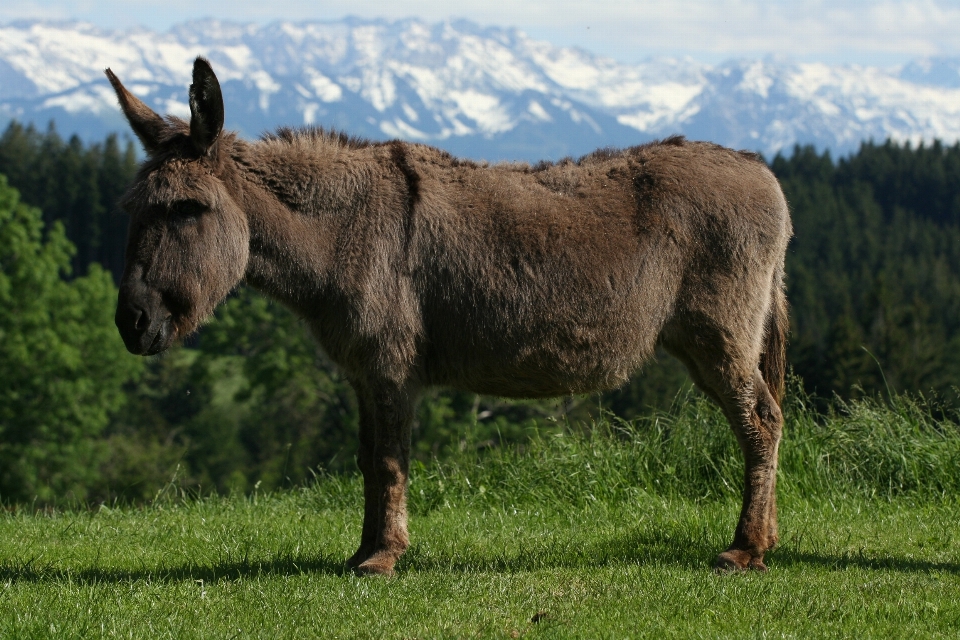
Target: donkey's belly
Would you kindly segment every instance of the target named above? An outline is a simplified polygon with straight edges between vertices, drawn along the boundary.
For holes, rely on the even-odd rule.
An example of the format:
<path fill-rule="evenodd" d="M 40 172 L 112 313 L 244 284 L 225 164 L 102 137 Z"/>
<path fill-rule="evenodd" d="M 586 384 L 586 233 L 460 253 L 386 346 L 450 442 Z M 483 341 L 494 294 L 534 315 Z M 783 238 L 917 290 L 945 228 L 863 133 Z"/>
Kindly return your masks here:
<path fill-rule="evenodd" d="M 623 385 L 630 376 L 622 371 L 613 373 L 599 372 L 591 372 L 585 375 L 577 375 L 573 372 L 554 372 L 521 370 L 509 371 L 503 370 L 469 380 L 465 380 L 460 384 L 451 384 L 447 385 L 481 394 L 510 398 L 545 398 L 588 393 L 613 389 Z M 564 373 L 568 375 L 558 375 Z"/>
<path fill-rule="evenodd" d="M 653 351 L 656 341 L 656 333 L 642 330 L 636 322 L 617 327 L 564 327 L 560 330 L 518 331 L 487 335 L 482 332 L 471 335 L 465 334 L 438 349 L 433 349 L 425 362 L 428 382 L 489 395 L 521 398 L 550 397 L 612 389 L 621 386 Z"/>
<path fill-rule="evenodd" d="M 481 393 L 509 397 L 545 397 L 610 389 L 620 386 L 653 353 L 662 327 L 673 310 L 683 271 L 677 267 L 666 271 L 661 262 L 640 255 L 613 255 L 593 269 L 584 264 L 570 264 L 553 255 L 551 265 L 485 279 L 474 273 L 437 280 L 429 290 L 433 295 L 421 295 L 424 338 L 421 351 L 426 379 L 431 384 L 446 385 Z"/>

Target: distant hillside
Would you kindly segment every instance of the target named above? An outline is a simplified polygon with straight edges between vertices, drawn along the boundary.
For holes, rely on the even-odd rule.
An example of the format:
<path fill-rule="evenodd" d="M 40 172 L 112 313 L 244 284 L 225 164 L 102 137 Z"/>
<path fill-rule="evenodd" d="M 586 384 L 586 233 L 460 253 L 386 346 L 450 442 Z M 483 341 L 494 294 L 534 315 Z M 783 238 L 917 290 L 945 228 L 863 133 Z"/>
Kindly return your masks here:
<path fill-rule="evenodd" d="M 729 61 L 713 67 L 690 60 L 659 59 L 629 66 L 576 49 L 555 47 L 512 29 L 483 28 L 466 21 L 431 24 L 412 19 L 397 21 L 347 19 L 333 22 L 279 23 L 264 26 L 205 21 L 184 23 L 163 34 L 145 30 L 107 31 L 82 23 L 21 22 L 0 26 L 0 128 L 12 119 L 44 126 L 53 119 L 63 133 L 78 132 L 88 143 L 125 128 L 101 70 L 109 66 L 157 111 L 185 116 L 191 59 L 200 54 L 212 60 L 224 86 L 228 125 L 250 138 L 279 125 L 321 124 L 372 138 L 400 137 L 439 145 L 459 154 L 488 160 L 558 158 L 605 146 L 625 146 L 675 133 L 772 155 L 799 142 L 845 155 L 865 140 L 942 140 L 949 143 L 960 139 L 960 59 L 929 59 L 890 69 L 793 63 L 777 59 Z"/>

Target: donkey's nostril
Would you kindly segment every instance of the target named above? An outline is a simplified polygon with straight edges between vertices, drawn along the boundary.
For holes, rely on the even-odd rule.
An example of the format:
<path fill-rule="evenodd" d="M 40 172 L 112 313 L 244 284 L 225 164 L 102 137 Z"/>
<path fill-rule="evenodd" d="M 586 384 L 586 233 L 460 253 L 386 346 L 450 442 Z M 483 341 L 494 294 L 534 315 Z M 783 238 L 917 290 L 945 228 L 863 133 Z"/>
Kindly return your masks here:
<path fill-rule="evenodd" d="M 142 331 L 146 329 L 149 325 L 149 319 L 146 313 L 139 309 L 134 309 L 134 326 L 138 331 Z"/>

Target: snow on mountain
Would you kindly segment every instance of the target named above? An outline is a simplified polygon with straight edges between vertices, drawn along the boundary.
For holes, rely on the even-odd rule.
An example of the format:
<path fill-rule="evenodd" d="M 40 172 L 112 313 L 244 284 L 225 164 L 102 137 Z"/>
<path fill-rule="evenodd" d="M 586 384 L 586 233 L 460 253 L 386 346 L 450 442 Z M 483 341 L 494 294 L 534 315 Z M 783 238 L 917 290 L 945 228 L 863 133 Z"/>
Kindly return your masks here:
<path fill-rule="evenodd" d="M 111 67 L 129 88 L 159 112 L 188 117 L 187 92 L 193 58 L 200 54 L 211 60 L 223 86 L 228 126 L 250 138 L 280 125 L 322 125 L 377 139 L 397 137 L 436 144 L 459 154 L 492 160 L 553 158 L 584 153 L 601 146 L 624 146 L 676 133 L 771 154 L 795 144 L 813 144 L 842 155 L 866 139 L 960 141 L 960 59 L 927 59 L 892 69 L 793 63 L 775 58 L 731 61 L 711 67 L 689 59 L 662 59 L 629 66 L 576 49 L 555 47 L 512 29 L 486 28 L 464 21 L 431 24 L 412 19 L 396 21 L 349 19 L 334 22 L 276 23 L 264 26 L 206 20 L 182 24 L 162 34 L 143 29 L 116 33 L 81 23 L 20 22 L 0 26 L 0 126 L 12 119 L 37 123 L 55 120 L 60 131 L 97 141 L 110 131 L 126 130 L 102 69 Z"/>

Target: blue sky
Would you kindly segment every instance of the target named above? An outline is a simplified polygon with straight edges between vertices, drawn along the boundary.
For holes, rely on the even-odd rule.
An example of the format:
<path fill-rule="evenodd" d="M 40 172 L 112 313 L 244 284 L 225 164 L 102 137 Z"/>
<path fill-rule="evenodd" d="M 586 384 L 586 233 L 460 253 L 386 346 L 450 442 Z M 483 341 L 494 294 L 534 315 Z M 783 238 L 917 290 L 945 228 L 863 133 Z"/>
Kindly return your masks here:
<path fill-rule="evenodd" d="M 483 24 L 521 28 L 531 35 L 561 45 L 573 45 L 626 62 L 635 62 L 650 56 L 690 56 L 709 63 L 729 58 L 777 55 L 800 61 L 880 65 L 897 64 L 921 56 L 960 56 L 960 0 L 882 0 L 874 3 L 860 0 L 685 0 L 670 2 L 639 2 L 632 0 L 524 0 L 407 0 L 235 0 L 201 3 L 193 0 L 13 0 L 0 3 L 0 22 L 38 18 L 58 20 L 80 19 L 109 28 L 123 29 L 139 25 L 162 31 L 179 22 L 204 17 L 264 23 L 280 20 L 330 20 L 349 15 L 386 18 L 417 17 L 432 21 L 461 17 Z"/>

